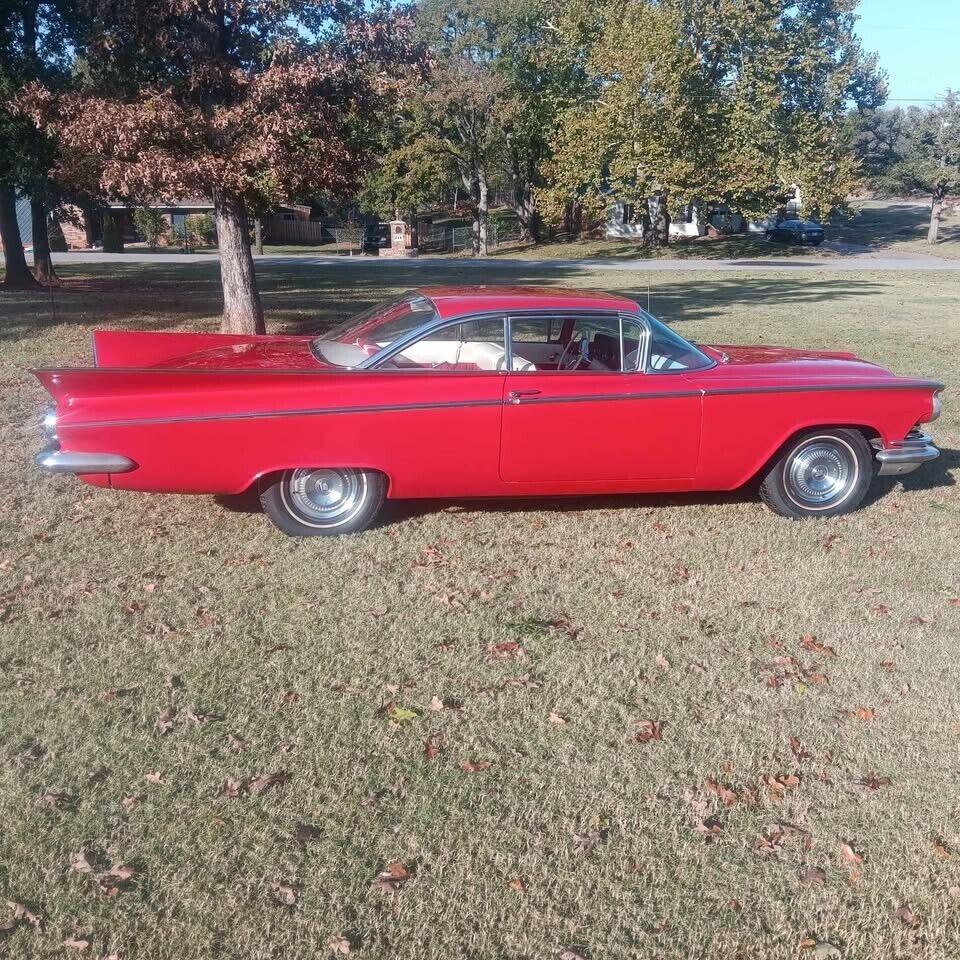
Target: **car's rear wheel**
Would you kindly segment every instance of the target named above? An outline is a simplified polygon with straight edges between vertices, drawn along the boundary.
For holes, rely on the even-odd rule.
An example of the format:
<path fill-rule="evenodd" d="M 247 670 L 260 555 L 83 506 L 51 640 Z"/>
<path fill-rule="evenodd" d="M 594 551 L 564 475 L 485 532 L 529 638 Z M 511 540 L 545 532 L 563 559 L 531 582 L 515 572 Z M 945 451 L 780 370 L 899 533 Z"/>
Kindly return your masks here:
<path fill-rule="evenodd" d="M 300 468 L 284 471 L 261 490 L 260 498 L 265 512 L 279 529 L 292 536 L 328 536 L 357 532 L 368 527 L 380 512 L 386 493 L 386 477 L 377 471 L 348 468 Z"/>
<path fill-rule="evenodd" d="M 874 465 L 871 450 L 863 434 L 856 430 L 842 429 L 811 430 L 793 441 L 767 472 L 760 486 L 761 497 L 770 509 L 782 516 L 795 519 L 834 516 L 852 511 L 860 504 L 873 479 Z"/>

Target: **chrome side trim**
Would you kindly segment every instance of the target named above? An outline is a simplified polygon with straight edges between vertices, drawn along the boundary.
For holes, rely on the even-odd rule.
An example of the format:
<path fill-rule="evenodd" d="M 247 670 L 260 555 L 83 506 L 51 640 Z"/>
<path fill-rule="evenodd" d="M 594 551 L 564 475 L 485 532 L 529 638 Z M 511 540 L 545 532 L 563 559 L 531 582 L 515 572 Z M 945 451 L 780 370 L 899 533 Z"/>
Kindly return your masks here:
<path fill-rule="evenodd" d="M 116 420 L 93 421 L 82 423 L 70 424 L 71 429 L 94 427 L 134 426 L 210 421 L 260 419 L 294 416 L 319 416 L 328 415 L 403 412 L 460 407 L 468 408 L 502 405 L 502 399 L 485 400 L 413 403 L 407 404 L 358 406 L 329 408 L 304 408 L 282 409 L 274 411 L 259 411 L 230 414 L 214 414 Z"/>
<path fill-rule="evenodd" d="M 883 447 L 879 440 L 870 441 L 877 450 L 876 457 L 880 464 L 878 476 L 898 476 L 912 472 L 924 463 L 937 458 L 940 454 L 939 449 L 934 445 L 930 436 L 914 429 L 902 440 L 894 441 L 887 447 Z"/>
<path fill-rule="evenodd" d="M 105 453 L 66 452 L 59 449 L 59 445 L 54 443 L 45 448 L 35 457 L 35 462 L 43 471 L 53 474 L 63 473 L 76 474 L 123 473 L 135 469 L 136 463 L 132 460 L 121 455 Z"/>
<path fill-rule="evenodd" d="M 234 413 L 190 415 L 166 417 L 102 420 L 68 424 L 71 429 L 95 427 L 133 426 L 229 420 L 250 420 L 296 416 L 311 416 L 403 412 L 438 409 L 498 406 L 508 403 L 508 398 L 500 399 L 389 404 L 318 408 L 298 408 Z M 814 392 L 917 389 L 921 385 L 916 383 L 877 383 L 798 385 L 769 387 L 693 388 L 683 390 L 648 392 L 624 392 L 613 394 L 590 394 L 524 399 L 521 405 L 536 403 L 603 402 L 621 400 L 649 400 L 695 396 L 722 396 L 759 393 L 797 393 Z M 509 372 L 511 377 L 523 378 L 529 374 L 522 372 Z M 621 375 L 628 378 L 646 375 L 629 373 Z M 563 376 L 568 374 L 559 373 L 552 375 Z M 586 377 L 586 374 L 569 374 Z"/>

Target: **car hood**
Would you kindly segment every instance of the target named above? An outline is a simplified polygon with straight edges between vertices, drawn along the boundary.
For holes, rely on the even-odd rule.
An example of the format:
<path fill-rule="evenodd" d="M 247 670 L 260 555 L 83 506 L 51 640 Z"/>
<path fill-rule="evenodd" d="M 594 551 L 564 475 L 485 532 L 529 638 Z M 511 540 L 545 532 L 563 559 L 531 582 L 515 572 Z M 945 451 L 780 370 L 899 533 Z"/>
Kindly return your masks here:
<path fill-rule="evenodd" d="M 316 370 L 329 368 L 316 359 L 310 349 L 311 337 L 258 337 L 256 341 L 239 343 L 203 350 L 164 360 L 155 366 L 162 368 L 221 370 Z"/>

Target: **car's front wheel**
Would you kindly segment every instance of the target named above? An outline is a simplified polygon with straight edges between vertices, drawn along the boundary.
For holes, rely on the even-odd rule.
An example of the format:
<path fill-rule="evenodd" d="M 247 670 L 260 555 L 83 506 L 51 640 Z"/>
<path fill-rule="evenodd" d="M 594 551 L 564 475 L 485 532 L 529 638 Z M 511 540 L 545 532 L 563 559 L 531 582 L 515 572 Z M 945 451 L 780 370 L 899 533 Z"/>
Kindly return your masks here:
<path fill-rule="evenodd" d="M 357 532 L 367 528 L 377 516 L 384 502 L 387 484 L 385 476 L 377 471 L 348 468 L 299 468 L 284 471 L 261 489 L 260 498 L 264 511 L 279 529 L 291 536 L 328 536 Z"/>
<path fill-rule="evenodd" d="M 847 429 L 811 430 L 793 441 L 767 472 L 760 486 L 761 497 L 770 509 L 782 516 L 795 519 L 834 516 L 852 511 L 860 504 L 873 479 L 874 463 L 869 443 L 860 431 Z"/>

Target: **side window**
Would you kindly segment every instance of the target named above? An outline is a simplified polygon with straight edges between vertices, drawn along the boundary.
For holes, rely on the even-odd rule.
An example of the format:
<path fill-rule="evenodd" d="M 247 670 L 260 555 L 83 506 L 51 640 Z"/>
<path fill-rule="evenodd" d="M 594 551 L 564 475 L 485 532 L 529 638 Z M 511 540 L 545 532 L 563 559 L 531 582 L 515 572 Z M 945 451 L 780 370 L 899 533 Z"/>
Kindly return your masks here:
<path fill-rule="evenodd" d="M 565 372 L 619 372 L 621 368 L 620 321 L 618 314 L 598 314 L 579 317 L 561 317 L 511 318 L 511 343 L 515 369 L 526 369 L 517 365 L 519 360 L 535 364 L 536 370 Z"/>
<path fill-rule="evenodd" d="M 484 317 L 454 323 L 428 333 L 391 358 L 386 366 L 395 369 L 475 372 L 480 371 L 502 371 L 507 366 L 502 317 Z"/>
<path fill-rule="evenodd" d="M 642 325 L 638 321 L 626 317 L 622 319 L 623 342 L 623 372 L 638 372 L 643 358 L 643 347 L 645 331 Z"/>

